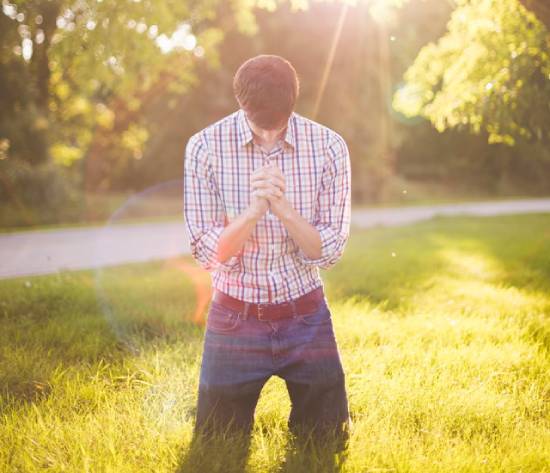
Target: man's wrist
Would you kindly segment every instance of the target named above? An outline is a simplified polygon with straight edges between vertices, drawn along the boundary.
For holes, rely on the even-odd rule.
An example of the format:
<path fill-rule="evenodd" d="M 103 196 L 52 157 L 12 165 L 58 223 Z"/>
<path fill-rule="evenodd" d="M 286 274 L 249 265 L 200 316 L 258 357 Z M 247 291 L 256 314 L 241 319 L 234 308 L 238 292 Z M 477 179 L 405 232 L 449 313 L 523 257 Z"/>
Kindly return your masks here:
<path fill-rule="evenodd" d="M 288 200 L 285 199 L 280 211 L 278 212 L 278 216 L 282 223 L 285 224 L 288 222 L 293 221 L 296 216 L 296 212 Z"/>
<path fill-rule="evenodd" d="M 249 207 L 244 210 L 242 214 L 245 220 L 246 221 L 250 223 L 254 223 L 254 224 L 259 220 L 261 219 L 262 215 L 256 210 L 251 207 Z"/>

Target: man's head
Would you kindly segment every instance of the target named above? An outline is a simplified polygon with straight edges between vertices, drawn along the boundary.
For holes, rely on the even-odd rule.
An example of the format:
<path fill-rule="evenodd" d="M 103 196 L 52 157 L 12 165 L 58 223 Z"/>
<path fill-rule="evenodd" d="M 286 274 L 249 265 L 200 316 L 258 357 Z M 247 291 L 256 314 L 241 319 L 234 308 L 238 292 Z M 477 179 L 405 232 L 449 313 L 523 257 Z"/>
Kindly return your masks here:
<path fill-rule="evenodd" d="M 234 94 L 241 108 L 245 111 L 248 118 L 254 125 L 265 130 L 277 130 L 284 126 L 294 109 L 299 93 L 299 82 L 297 74 L 290 62 L 280 56 L 262 54 L 249 59 L 240 66 L 233 79 L 233 88 Z"/>

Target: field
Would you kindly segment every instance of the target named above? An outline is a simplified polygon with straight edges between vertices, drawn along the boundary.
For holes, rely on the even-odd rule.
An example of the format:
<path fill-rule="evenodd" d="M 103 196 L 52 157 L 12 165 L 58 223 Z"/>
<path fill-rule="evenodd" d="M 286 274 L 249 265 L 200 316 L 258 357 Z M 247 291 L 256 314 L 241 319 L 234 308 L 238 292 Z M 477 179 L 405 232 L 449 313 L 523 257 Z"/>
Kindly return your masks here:
<path fill-rule="evenodd" d="M 333 269 L 322 273 L 344 366 L 353 428 L 347 456 L 339 459 L 341 472 L 434 472 L 550 472 L 550 215 L 526 215 L 489 218 L 444 218 L 400 228 L 353 229 L 344 257 Z M 236 444 L 205 446 L 191 441 L 204 327 L 193 322 L 198 294 L 203 294 L 208 274 L 190 270 L 194 262 L 187 256 L 178 260 L 0 281 L 0 472 L 222 472 L 239 471 L 240 450 Z M 246 472 L 320 472 L 332 469 L 326 451 L 296 452 L 289 451 L 286 421 L 291 406 L 282 379 L 271 378 L 259 399 Z"/>

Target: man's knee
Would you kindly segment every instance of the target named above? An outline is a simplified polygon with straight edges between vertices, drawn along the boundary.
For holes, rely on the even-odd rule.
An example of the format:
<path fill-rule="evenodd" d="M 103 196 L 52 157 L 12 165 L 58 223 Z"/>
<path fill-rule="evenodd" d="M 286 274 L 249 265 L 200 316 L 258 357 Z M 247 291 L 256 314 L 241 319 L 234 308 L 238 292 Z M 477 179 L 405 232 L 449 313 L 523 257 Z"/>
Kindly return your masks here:
<path fill-rule="evenodd" d="M 336 453 L 345 451 L 348 447 L 349 443 L 351 426 L 351 419 L 347 419 L 336 423 L 332 422 L 300 423 L 289 423 L 289 428 L 294 444 L 303 449 L 313 448 L 320 452 L 327 452 Z"/>
<path fill-rule="evenodd" d="M 204 434 L 210 436 L 216 433 L 221 434 L 250 434 L 252 428 L 255 404 L 254 400 L 250 398 L 250 394 L 240 394 L 235 391 L 235 387 L 224 387 L 222 386 L 208 387 L 200 385 L 199 390 L 199 395 L 195 426 L 195 432 Z"/>

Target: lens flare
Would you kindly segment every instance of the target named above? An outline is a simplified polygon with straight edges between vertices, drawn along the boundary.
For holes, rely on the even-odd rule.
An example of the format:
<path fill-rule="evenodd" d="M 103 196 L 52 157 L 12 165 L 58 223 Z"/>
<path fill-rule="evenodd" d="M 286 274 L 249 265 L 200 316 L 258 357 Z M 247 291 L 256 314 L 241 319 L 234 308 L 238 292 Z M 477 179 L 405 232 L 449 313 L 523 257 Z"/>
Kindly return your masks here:
<path fill-rule="evenodd" d="M 111 329 L 118 339 L 135 348 L 135 341 L 146 336 L 179 336 L 184 331 L 193 330 L 204 324 L 205 310 L 211 298 L 210 275 L 189 259 L 189 246 L 183 219 L 182 180 L 173 180 L 156 185 L 130 197 L 116 210 L 98 233 L 95 245 L 95 288 L 98 304 Z"/>

